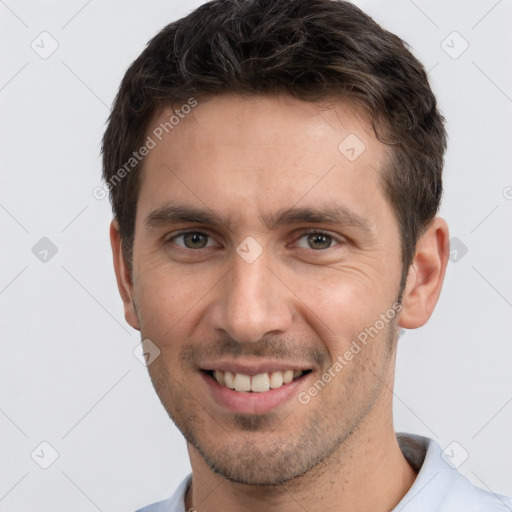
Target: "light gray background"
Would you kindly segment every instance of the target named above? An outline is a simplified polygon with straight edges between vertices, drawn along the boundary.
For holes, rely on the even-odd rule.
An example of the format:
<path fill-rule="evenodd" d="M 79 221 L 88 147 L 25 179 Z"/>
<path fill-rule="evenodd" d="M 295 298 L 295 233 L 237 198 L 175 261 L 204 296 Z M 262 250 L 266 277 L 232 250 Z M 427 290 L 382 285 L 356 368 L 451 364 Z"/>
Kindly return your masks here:
<path fill-rule="evenodd" d="M 94 199 L 92 189 L 100 183 L 99 143 L 109 109 L 125 69 L 161 27 L 195 8 L 201 1 L 0 1 L 0 44 L 1 162 L 0 219 L 2 231 L 0 293 L 2 332 L 0 423 L 0 509 L 4 511 L 128 511 L 169 495 L 190 469 L 185 444 L 158 401 L 144 367 L 132 354 L 140 338 L 125 322 L 115 283 L 108 240 L 109 203 Z M 442 212 L 457 240 L 439 305 L 427 327 L 405 333 L 400 342 L 395 399 L 396 429 L 431 436 L 444 448 L 451 443 L 450 452 L 461 465 L 459 470 L 481 487 L 512 496 L 512 388 L 511 384 L 512 340 L 511 208 L 512 78 L 510 73 L 512 0 L 452 1 L 395 0 L 386 2 L 360 1 L 358 5 L 408 42 L 428 69 L 448 125 L 450 142 L 445 171 L 445 193 Z M 50 239 L 59 251 L 42 262 L 31 250 L 42 237 Z M 52 38 L 39 35 L 46 30 L 60 46 L 45 60 L 31 47 L 32 41 L 40 53 L 51 50 Z M 50 462 L 54 449 L 59 457 L 47 470 L 39 467 Z"/>

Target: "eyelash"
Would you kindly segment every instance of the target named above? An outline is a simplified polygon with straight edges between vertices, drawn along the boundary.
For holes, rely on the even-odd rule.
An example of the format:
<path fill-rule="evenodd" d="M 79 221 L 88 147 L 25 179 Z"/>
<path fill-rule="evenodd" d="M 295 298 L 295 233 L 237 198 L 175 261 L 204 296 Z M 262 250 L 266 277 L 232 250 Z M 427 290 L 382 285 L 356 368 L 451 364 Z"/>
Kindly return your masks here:
<path fill-rule="evenodd" d="M 326 249 L 319 249 L 317 250 L 309 248 L 311 250 L 315 252 L 322 252 L 344 243 L 345 241 L 340 238 L 342 237 L 336 237 L 325 231 L 317 230 L 314 229 L 301 233 L 295 241 L 295 243 L 299 240 L 305 237 L 313 235 L 322 235 L 326 236 L 330 238 L 334 244 Z M 172 242 L 175 243 L 176 238 L 182 237 L 188 234 L 197 234 L 208 237 L 208 239 L 214 239 L 210 234 L 200 231 L 189 230 L 180 232 L 165 240 L 166 243 Z M 176 244 L 179 248 L 187 251 L 191 251 L 198 252 L 204 249 L 208 249 L 208 247 L 197 249 L 193 249 L 189 248 Z"/>
<path fill-rule="evenodd" d="M 328 250 L 340 245 L 344 243 L 344 240 L 327 232 L 313 229 L 302 233 L 296 240 L 295 243 L 297 243 L 300 239 L 314 235 L 319 235 L 329 237 L 332 245 L 324 249 L 315 249 L 308 247 L 301 249 L 308 249 L 313 251 L 317 253 L 321 253 Z"/>

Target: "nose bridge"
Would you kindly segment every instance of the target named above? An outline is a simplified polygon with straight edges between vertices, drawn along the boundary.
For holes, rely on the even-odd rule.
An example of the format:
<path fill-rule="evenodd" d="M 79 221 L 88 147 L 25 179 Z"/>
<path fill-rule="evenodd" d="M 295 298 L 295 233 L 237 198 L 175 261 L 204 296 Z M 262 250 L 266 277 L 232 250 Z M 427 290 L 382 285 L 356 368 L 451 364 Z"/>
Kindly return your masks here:
<path fill-rule="evenodd" d="M 271 262 L 268 254 L 261 253 L 255 258 L 245 258 L 239 247 L 233 256 L 232 269 L 225 281 L 221 299 L 217 305 L 219 309 L 216 319 L 216 327 L 228 332 L 230 336 L 241 342 L 257 341 L 266 334 L 283 332 L 288 328 L 291 321 L 291 315 L 284 288 L 269 268 Z"/>

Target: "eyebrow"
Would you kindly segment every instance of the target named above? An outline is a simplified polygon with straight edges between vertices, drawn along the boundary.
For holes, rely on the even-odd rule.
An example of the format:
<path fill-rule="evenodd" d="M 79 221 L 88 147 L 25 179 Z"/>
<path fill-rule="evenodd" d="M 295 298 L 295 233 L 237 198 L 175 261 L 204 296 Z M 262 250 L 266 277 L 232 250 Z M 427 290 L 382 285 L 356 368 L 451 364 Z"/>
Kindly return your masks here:
<path fill-rule="evenodd" d="M 191 223 L 215 225 L 225 225 L 226 223 L 221 216 L 211 210 L 182 205 L 166 205 L 151 212 L 146 218 L 144 223 L 146 227 L 160 227 L 164 225 L 182 222 Z"/>
<path fill-rule="evenodd" d="M 345 207 L 337 206 L 335 207 L 323 207 L 315 208 L 311 207 L 293 208 L 278 211 L 274 214 L 268 214 L 260 217 L 268 229 L 274 229 L 281 225 L 297 224 L 301 223 L 320 224 L 334 224 L 353 227 L 366 231 L 371 231 L 371 225 L 369 221 L 363 217 Z"/>
<path fill-rule="evenodd" d="M 272 230 L 282 225 L 306 223 L 311 224 L 333 224 L 356 228 L 368 232 L 372 231 L 372 226 L 368 220 L 356 213 L 345 207 L 337 206 L 335 207 L 307 207 L 282 209 L 270 214 L 260 214 L 259 218 L 268 229 Z M 217 226 L 230 226 L 230 222 L 214 211 L 207 208 L 200 208 L 184 205 L 174 205 L 170 204 L 159 208 L 148 214 L 144 222 L 145 226 L 149 228 L 156 228 L 181 222 Z"/>

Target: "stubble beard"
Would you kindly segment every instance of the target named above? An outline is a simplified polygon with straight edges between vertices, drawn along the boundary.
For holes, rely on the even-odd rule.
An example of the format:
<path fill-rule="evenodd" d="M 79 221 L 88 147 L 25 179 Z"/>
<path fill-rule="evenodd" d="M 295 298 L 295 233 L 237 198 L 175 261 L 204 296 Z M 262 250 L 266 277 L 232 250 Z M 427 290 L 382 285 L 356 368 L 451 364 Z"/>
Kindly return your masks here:
<path fill-rule="evenodd" d="M 309 415 L 304 419 L 308 405 L 297 405 L 289 417 L 279 419 L 272 413 L 261 415 L 235 414 L 230 425 L 219 425 L 226 437 L 226 442 L 220 444 L 210 436 L 208 423 L 216 420 L 210 415 L 205 415 L 201 405 L 175 378 L 171 377 L 162 361 L 155 361 L 149 371 L 156 391 L 169 415 L 190 445 L 198 452 L 211 470 L 231 482 L 255 486 L 275 486 L 297 479 L 308 473 L 322 472 L 330 461 L 342 456 L 347 442 L 359 428 L 375 405 L 385 385 L 385 376 L 389 366 L 389 361 L 393 356 L 398 334 L 396 323 L 391 321 L 381 340 L 373 340 L 374 343 L 384 343 L 386 355 L 374 367 L 375 371 L 371 370 L 372 361 L 361 361 L 365 376 L 354 371 L 347 380 L 355 386 L 358 378 L 371 379 L 372 383 L 358 400 L 346 399 L 344 403 L 353 405 L 352 411 L 347 407 L 348 415 L 344 415 L 340 402 L 325 402 L 321 410 Z M 286 430 L 292 416 L 298 417 L 300 427 L 290 432 Z M 322 399 L 323 390 L 315 400 Z M 346 392 L 351 392 L 351 388 L 347 385 Z M 230 430 L 234 435 L 227 435 Z"/>

